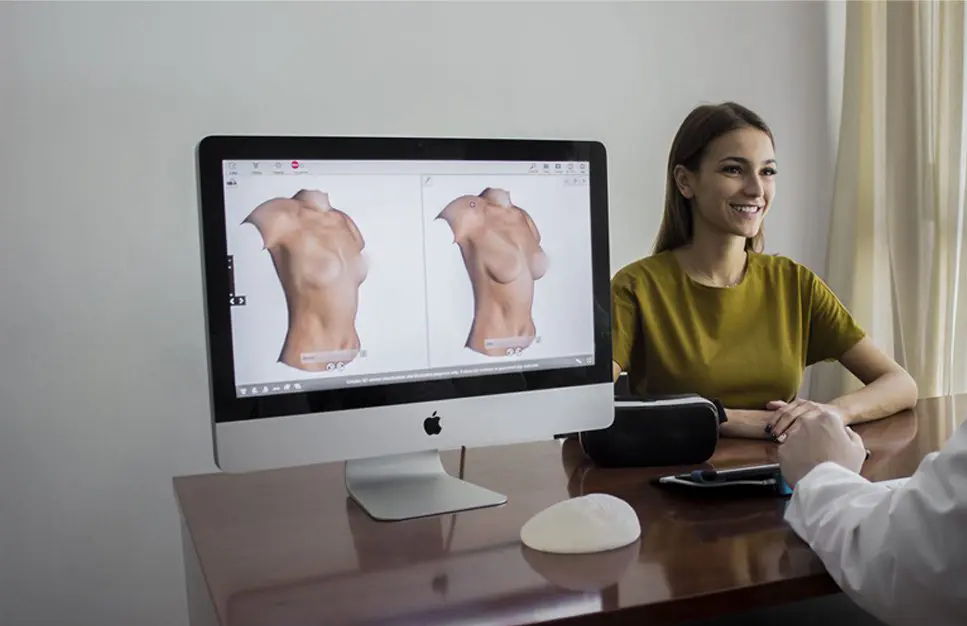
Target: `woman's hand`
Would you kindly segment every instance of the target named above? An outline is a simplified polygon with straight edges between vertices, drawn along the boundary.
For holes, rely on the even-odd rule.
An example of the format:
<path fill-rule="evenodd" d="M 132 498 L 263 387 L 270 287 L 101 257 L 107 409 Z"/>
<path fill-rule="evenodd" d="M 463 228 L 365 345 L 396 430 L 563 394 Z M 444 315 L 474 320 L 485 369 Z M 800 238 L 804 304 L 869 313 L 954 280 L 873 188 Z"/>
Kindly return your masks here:
<path fill-rule="evenodd" d="M 772 410 L 750 410 L 726 409 L 727 421 L 720 426 L 720 434 L 725 437 L 729 437 L 753 439 L 773 439 L 766 427 L 774 421 L 776 413 Z"/>
<path fill-rule="evenodd" d="M 797 421 L 813 419 L 823 414 L 832 414 L 842 421 L 842 417 L 838 409 L 834 406 L 797 398 L 794 402 L 773 401 L 768 403 L 767 408 L 774 412 L 773 417 L 765 427 L 766 435 L 781 443 L 786 439 L 788 431 Z"/>

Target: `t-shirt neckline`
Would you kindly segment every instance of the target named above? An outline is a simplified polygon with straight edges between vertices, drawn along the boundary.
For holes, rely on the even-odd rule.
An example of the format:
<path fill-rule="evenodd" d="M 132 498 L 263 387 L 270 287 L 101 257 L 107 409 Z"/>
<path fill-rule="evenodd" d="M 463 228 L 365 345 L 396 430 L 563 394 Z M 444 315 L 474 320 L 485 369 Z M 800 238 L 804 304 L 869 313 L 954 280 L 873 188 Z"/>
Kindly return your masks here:
<path fill-rule="evenodd" d="M 681 263 L 673 250 L 669 250 L 668 253 L 678 273 L 683 276 L 687 284 L 695 288 L 713 293 L 723 294 L 736 292 L 747 283 L 752 270 L 755 257 L 755 253 L 751 251 L 746 251 L 747 259 L 743 274 L 740 280 L 734 285 L 726 287 L 707 285 L 700 282 L 690 276 Z"/>

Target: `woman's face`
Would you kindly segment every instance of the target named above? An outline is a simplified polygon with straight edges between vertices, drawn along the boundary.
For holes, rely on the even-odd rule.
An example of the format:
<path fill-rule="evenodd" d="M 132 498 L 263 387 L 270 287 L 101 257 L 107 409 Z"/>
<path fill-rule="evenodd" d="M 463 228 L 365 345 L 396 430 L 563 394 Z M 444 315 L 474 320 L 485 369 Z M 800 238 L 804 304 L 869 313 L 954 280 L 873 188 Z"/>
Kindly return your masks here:
<path fill-rule="evenodd" d="M 775 189 L 776 162 L 772 143 L 768 135 L 756 128 L 743 128 L 719 137 L 709 145 L 698 172 L 690 172 L 680 166 L 676 172 L 676 180 L 683 195 L 692 201 L 696 224 L 700 221 L 722 233 L 749 238 L 758 234 L 765 215 L 770 208 Z"/>

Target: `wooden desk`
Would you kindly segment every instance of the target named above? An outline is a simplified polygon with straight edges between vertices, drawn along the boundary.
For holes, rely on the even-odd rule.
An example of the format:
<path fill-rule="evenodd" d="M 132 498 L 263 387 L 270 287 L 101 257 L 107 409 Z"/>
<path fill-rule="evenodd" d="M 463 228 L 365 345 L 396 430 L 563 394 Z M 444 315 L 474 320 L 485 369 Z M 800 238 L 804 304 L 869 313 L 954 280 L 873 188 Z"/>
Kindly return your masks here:
<path fill-rule="evenodd" d="M 226 626 L 476 623 L 500 624 L 559 623 L 673 623 L 833 593 L 838 591 L 811 550 L 793 534 L 782 519 L 785 499 L 701 501 L 657 490 L 645 482 L 655 474 L 684 468 L 653 470 L 600 470 L 586 465 L 574 443 L 546 442 L 467 451 L 465 478 L 510 496 L 504 507 L 390 524 L 373 522 L 347 498 L 341 463 L 238 475 L 215 474 L 176 478 L 173 484 L 182 512 L 193 626 L 208 623 Z M 607 492 L 628 500 L 638 512 L 644 530 L 638 544 L 604 555 L 563 557 L 537 554 L 519 545 L 519 529 L 533 514 L 561 499 L 591 492 Z M 967 413 L 967 395 L 921 401 L 916 410 L 857 428 L 873 453 L 863 472 L 873 481 L 904 476 L 913 472 L 925 454 L 940 448 Z M 775 443 L 725 439 L 709 464 L 718 467 L 775 461 Z M 457 474 L 459 454 L 444 454 L 449 471 Z"/>

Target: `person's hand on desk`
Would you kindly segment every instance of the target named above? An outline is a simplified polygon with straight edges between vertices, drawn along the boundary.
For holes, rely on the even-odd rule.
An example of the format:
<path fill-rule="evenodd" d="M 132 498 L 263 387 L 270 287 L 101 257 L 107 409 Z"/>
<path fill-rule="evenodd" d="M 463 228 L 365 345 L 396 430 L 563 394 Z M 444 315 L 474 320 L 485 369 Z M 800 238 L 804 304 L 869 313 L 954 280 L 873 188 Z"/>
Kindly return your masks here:
<path fill-rule="evenodd" d="M 724 437 L 729 437 L 751 439 L 773 439 L 772 435 L 765 428 L 775 420 L 776 412 L 772 410 L 756 410 L 726 409 L 727 421 L 720 426 L 720 434 Z"/>
<path fill-rule="evenodd" d="M 768 403 L 767 408 L 773 412 L 773 417 L 765 427 L 767 436 L 781 443 L 785 440 L 790 428 L 800 420 L 812 419 L 822 414 L 835 414 L 845 426 L 845 421 L 836 407 L 829 405 L 797 398 L 792 402 L 775 401 Z"/>
<path fill-rule="evenodd" d="M 796 398 L 793 402 L 774 401 L 767 404 L 766 410 L 726 409 L 727 421 L 721 426 L 720 435 L 727 437 L 774 440 L 781 443 L 790 429 L 798 420 L 813 418 L 824 412 L 831 412 L 839 415 L 838 410 L 833 406 Z"/>
<path fill-rule="evenodd" d="M 845 425 L 839 412 L 833 409 L 810 413 L 806 417 L 798 419 L 787 432 L 787 436 L 779 448 L 778 455 L 782 476 L 792 488 L 815 467 L 825 462 L 834 462 L 851 471 L 859 473 L 865 461 L 867 453 L 862 440 L 858 434 Z"/>

